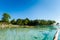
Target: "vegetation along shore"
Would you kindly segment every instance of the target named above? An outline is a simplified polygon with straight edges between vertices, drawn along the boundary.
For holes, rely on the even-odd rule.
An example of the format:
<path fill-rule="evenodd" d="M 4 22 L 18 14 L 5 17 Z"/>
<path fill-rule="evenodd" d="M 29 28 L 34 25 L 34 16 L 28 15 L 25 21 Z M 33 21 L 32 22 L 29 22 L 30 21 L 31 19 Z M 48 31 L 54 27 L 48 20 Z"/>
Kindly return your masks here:
<path fill-rule="evenodd" d="M 0 27 L 4 28 L 5 27 L 33 27 L 37 25 L 53 25 L 53 24 L 57 22 L 53 20 L 41 20 L 35 19 L 37 20 L 31 20 L 27 18 L 23 19 L 17 18 L 19 19 L 13 19 L 11 20 L 10 21 L 11 17 L 8 13 L 5 13 L 2 15 L 2 19 L 0 21 Z"/>

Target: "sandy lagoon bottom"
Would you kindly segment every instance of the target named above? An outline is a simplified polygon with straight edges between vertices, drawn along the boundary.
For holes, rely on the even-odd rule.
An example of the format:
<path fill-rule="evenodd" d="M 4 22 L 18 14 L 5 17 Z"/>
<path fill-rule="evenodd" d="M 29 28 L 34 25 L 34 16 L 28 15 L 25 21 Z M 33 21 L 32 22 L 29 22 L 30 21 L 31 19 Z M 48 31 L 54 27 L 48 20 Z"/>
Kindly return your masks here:
<path fill-rule="evenodd" d="M 52 28 L 51 29 L 49 28 L 8 28 L 4 29 L 0 29 L 0 40 L 53 40 L 53 38 L 57 30 L 56 30 Z M 59 40 L 59 39 L 58 38 L 58 40 Z"/>

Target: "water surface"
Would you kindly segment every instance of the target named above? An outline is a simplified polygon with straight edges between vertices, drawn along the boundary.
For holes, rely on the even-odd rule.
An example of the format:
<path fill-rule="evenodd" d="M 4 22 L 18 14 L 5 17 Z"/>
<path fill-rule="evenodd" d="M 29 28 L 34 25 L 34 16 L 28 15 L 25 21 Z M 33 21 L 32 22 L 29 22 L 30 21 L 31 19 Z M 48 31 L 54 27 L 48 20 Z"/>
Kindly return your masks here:
<path fill-rule="evenodd" d="M 12 28 L 0 29 L 0 40 L 53 40 L 53 38 L 56 32 L 56 31 L 57 30 L 52 27 L 47 27 L 49 26 L 45 27 L 35 28 Z"/>

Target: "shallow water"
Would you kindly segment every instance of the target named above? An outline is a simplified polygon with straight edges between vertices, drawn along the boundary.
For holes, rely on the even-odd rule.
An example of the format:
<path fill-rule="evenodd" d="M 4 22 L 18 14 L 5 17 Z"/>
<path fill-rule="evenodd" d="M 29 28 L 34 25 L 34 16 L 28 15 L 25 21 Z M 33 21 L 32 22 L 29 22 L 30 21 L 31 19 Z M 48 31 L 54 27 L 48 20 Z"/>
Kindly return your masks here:
<path fill-rule="evenodd" d="M 4 29 L 0 30 L 0 40 L 53 40 L 53 38 L 56 32 L 56 30 L 52 28 L 10 28 L 12 29 L 8 28 L 6 29 Z"/>

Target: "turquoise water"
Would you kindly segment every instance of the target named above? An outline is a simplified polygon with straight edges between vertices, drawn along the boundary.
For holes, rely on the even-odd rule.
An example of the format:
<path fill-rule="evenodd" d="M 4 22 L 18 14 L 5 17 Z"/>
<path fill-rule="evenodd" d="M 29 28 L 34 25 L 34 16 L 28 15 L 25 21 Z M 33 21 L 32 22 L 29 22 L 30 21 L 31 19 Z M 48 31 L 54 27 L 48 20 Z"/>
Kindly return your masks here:
<path fill-rule="evenodd" d="M 0 40 L 53 40 L 53 38 L 56 32 L 56 30 L 51 27 L 49 28 L 50 27 L 47 27 L 43 28 L 13 28 L 1 29 L 0 32 Z"/>

